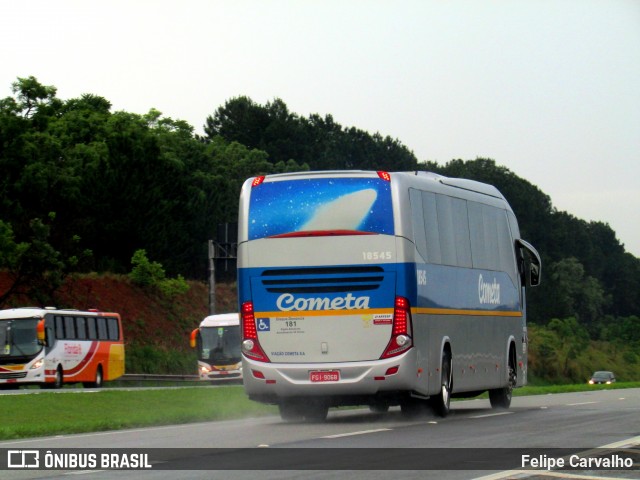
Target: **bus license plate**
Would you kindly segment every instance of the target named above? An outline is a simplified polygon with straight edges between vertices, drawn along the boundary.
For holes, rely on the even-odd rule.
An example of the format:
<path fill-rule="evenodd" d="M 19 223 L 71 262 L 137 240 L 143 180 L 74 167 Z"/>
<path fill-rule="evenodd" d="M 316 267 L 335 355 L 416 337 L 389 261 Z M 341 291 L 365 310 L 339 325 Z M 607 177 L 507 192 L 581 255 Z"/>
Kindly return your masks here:
<path fill-rule="evenodd" d="M 336 382 L 340 380 L 339 371 L 315 371 L 310 373 L 310 382 Z"/>

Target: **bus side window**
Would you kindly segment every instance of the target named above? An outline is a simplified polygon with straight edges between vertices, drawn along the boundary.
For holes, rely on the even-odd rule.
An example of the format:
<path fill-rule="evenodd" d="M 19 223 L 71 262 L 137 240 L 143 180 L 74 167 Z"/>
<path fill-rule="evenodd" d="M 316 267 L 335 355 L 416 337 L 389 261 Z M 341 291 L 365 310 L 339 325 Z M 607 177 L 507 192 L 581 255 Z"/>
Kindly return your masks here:
<path fill-rule="evenodd" d="M 75 317 L 76 330 L 77 338 L 83 340 L 87 338 L 86 333 L 86 325 L 85 318 L 83 317 Z"/>
<path fill-rule="evenodd" d="M 429 192 L 422 192 L 422 201 L 424 220 L 426 231 L 427 250 L 428 260 L 429 263 L 438 264 L 442 264 L 442 259 L 440 241 L 440 236 L 438 224 L 438 220 L 436 202 L 436 194 Z"/>
<path fill-rule="evenodd" d="M 74 317 L 66 316 L 68 317 L 63 317 L 64 319 L 65 331 L 65 338 L 68 339 L 75 339 L 76 337 L 76 330 L 75 328 Z"/>
<path fill-rule="evenodd" d="M 97 323 L 98 339 L 103 340 L 109 339 L 108 338 L 108 336 L 106 324 L 106 318 L 102 317 L 98 317 L 97 319 Z"/>
<path fill-rule="evenodd" d="M 425 261 L 427 260 L 427 245 L 426 234 L 422 204 L 422 198 L 421 191 L 413 189 L 409 189 L 412 219 L 413 236 L 416 249 Z"/>
<path fill-rule="evenodd" d="M 94 317 L 88 317 L 86 318 L 87 328 L 87 338 L 91 340 L 95 340 L 98 338 L 97 331 L 96 322 L 96 318 Z"/>
<path fill-rule="evenodd" d="M 54 320 L 55 326 L 54 324 L 55 330 L 55 338 L 58 339 L 63 339 L 65 338 L 64 331 L 64 317 L 60 316 L 55 316 Z"/>
<path fill-rule="evenodd" d="M 118 323 L 116 318 L 115 318 L 109 317 L 111 318 L 107 318 L 107 322 L 108 338 L 110 340 L 118 340 L 119 338 Z"/>
<path fill-rule="evenodd" d="M 436 194 L 436 210 L 442 260 L 442 264 L 468 268 L 472 268 L 471 255 L 471 248 L 469 234 L 469 225 L 466 201 L 461 199 L 440 194 Z"/>

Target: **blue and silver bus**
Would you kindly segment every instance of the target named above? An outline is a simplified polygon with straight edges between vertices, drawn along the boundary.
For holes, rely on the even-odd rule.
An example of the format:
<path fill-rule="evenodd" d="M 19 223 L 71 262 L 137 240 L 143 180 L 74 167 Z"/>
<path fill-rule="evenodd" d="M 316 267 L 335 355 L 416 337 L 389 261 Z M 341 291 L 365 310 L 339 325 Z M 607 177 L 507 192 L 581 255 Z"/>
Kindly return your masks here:
<path fill-rule="evenodd" d="M 525 287 L 539 284 L 542 261 L 533 246 L 521 239 L 515 215 L 503 195 L 493 186 L 465 179 L 450 178 L 427 172 L 328 171 L 279 174 L 252 178 L 245 181 L 240 196 L 238 238 L 238 288 L 242 335 L 242 356 L 245 390 L 251 400 L 278 405 L 283 420 L 325 420 L 330 406 L 369 405 L 372 411 L 383 412 L 399 404 L 403 413 L 414 414 L 428 404 L 442 417 L 449 413 L 451 396 L 470 397 L 488 391 L 492 407 L 509 407 L 513 388 L 527 383 L 527 340 Z"/>

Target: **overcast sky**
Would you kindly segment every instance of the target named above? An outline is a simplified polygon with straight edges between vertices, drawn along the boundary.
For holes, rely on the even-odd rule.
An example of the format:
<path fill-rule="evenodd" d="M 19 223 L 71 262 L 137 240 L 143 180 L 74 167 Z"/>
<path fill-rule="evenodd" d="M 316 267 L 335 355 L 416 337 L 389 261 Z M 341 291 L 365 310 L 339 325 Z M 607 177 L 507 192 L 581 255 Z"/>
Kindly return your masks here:
<path fill-rule="evenodd" d="M 18 77 L 34 76 L 43 84 L 56 86 L 63 101 L 89 92 L 107 98 L 116 110 L 144 114 L 154 107 L 170 118 L 187 120 L 200 134 L 206 118 L 229 99 L 243 94 L 262 104 L 280 97 L 294 114 L 331 114 L 338 123 L 397 138 L 421 159 L 445 163 L 453 158 L 489 157 L 537 186 L 551 197 L 554 206 L 585 220 L 608 222 L 629 252 L 640 257 L 640 5 L 639 0 L 387 0 L 175 0 L 93 1 L 81 0 L 1 0 L 0 5 L 0 98 L 11 95 L 11 84 Z"/>

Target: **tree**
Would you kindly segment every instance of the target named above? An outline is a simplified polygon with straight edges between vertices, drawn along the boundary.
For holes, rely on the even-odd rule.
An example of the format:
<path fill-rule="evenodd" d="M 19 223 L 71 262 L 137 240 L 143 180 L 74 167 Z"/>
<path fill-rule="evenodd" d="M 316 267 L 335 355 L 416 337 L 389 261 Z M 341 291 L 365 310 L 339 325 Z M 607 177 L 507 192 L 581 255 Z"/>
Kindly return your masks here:
<path fill-rule="evenodd" d="M 270 122 L 269 115 L 266 109 L 244 95 L 227 101 L 224 106 L 218 107 L 213 116 L 208 116 L 204 128 L 206 142 L 211 140 L 218 135 L 230 142 L 236 141 L 252 149 L 260 148 L 263 136 Z"/>
<path fill-rule="evenodd" d="M 51 226 L 41 219 L 33 219 L 30 223 L 31 234 L 27 241 L 19 242 L 15 241 L 11 227 L 0 221 L 0 268 L 4 268 L 9 272 L 12 282 L 10 288 L 0 296 L 0 305 L 4 304 L 10 296 L 17 294 L 23 294 L 43 304 L 51 302 L 55 297 L 56 290 L 62 283 L 65 277 L 77 265 L 78 257 L 74 256 L 65 259 L 62 254 L 51 245 L 50 240 Z M 53 221 L 55 215 L 51 213 L 48 220 Z"/>
<path fill-rule="evenodd" d="M 561 371 L 564 377 L 570 378 L 573 381 L 578 381 L 585 375 L 572 367 L 572 364 L 578 357 L 585 350 L 589 344 L 589 335 L 586 329 L 580 325 L 574 317 L 570 317 L 562 320 L 558 319 L 553 319 L 549 322 L 548 329 L 555 333 L 560 340 L 555 355 L 558 363 L 561 367 Z"/>
<path fill-rule="evenodd" d="M 251 149 L 260 149 L 269 155 L 268 160 L 275 165 L 292 160 L 301 165 L 307 164 L 313 170 L 346 169 L 386 170 L 394 171 L 415 169 L 417 161 L 413 153 L 398 141 L 377 133 L 373 135 L 355 127 L 345 128 L 336 123 L 330 115 L 323 118 L 316 114 L 306 118 L 291 113 L 285 103 L 279 98 L 263 106 L 257 104 L 247 97 L 238 97 L 228 101 L 224 106 L 217 109 L 213 116 L 209 116 L 205 125 L 206 141 L 211 142 L 217 135 L 229 142 L 238 142 Z"/>
<path fill-rule="evenodd" d="M 31 76 L 26 78 L 20 78 L 12 84 L 12 91 L 17 97 L 17 104 L 18 109 L 25 118 L 32 118 L 40 114 L 44 116 L 49 115 L 61 106 L 62 102 L 55 97 L 57 90 L 54 86 L 45 86 L 39 83 L 35 77 Z"/>
<path fill-rule="evenodd" d="M 596 335 L 596 327 L 603 314 L 608 301 L 604 291 L 598 280 L 593 277 L 586 275 L 584 267 L 576 258 L 568 257 L 550 265 L 548 269 L 549 284 L 553 287 L 545 289 L 550 307 L 549 315 L 563 318 L 572 317 L 577 318 Z"/>

